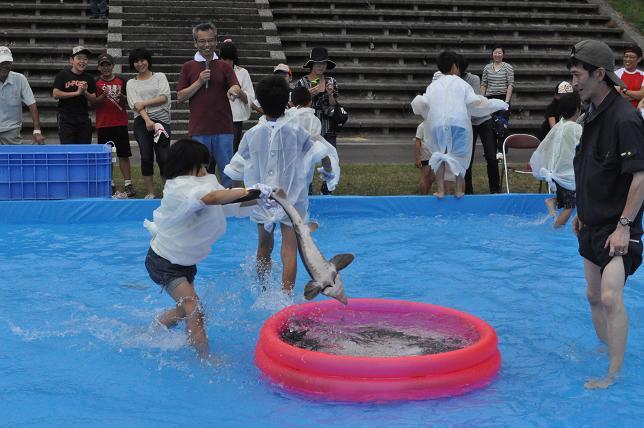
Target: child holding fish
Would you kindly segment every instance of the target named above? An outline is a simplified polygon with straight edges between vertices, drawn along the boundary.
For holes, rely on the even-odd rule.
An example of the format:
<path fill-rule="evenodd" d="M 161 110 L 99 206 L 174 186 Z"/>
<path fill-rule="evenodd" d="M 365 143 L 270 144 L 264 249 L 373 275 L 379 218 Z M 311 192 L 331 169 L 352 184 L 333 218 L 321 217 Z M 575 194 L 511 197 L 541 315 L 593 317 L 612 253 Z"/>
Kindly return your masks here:
<path fill-rule="evenodd" d="M 250 209 L 245 213 L 242 207 L 256 204 L 255 199 L 260 198 L 260 204 L 271 205 L 268 201 L 272 189 L 262 184 L 255 185 L 253 189 L 241 188 L 225 189 L 219 183 L 215 175 L 208 174 L 205 168 L 211 157 L 206 147 L 195 140 L 181 139 L 170 146 L 165 171 L 166 181 L 160 206 L 153 212 L 153 221 L 145 220 L 144 225 L 152 236 L 145 264 L 151 279 L 162 287 L 176 302 L 175 308 L 166 311 L 158 317 L 158 322 L 168 328 L 175 326 L 184 319 L 189 340 L 201 358 L 208 358 L 209 354 L 203 308 L 194 287 L 194 281 L 197 271 L 196 264 L 205 259 L 211 250 L 212 244 L 224 234 L 226 229 L 226 216 L 248 216 Z"/>
<path fill-rule="evenodd" d="M 310 153 L 314 146 L 309 133 L 298 125 L 298 121 L 293 116 L 284 114 L 289 100 L 289 86 L 282 76 L 267 76 L 258 83 L 256 90 L 256 96 L 265 113 L 256 125 L 245 133 L 238 151 L 224 170 L 225 174 L 235 180 L 242 180 L 246 183 L 265 183 L 273 188 L 285 189 L 289 202 L 306 222 L 308 215 L 308 187 L 307 174 L 313 165 Z M 294 286 L 297 270 L 297 240 L 290 220 L 282 209 L 261 207 L 257 206 L 251 215 L 251 220 L 258 224 L 257 272 L 260 280 L 264 280 L 271 271 L 271 256 L 274 245 L 274 228 L 276 224 L 280 225 L 282 236 L 281 258 L 283 266 L 282 279 L 282 289 L 286 292 L 290 292 Z M 321 158 L 323 167 L 319 169 L 321 178 L 328 183 L 336 177 L 328 155 Z"/>

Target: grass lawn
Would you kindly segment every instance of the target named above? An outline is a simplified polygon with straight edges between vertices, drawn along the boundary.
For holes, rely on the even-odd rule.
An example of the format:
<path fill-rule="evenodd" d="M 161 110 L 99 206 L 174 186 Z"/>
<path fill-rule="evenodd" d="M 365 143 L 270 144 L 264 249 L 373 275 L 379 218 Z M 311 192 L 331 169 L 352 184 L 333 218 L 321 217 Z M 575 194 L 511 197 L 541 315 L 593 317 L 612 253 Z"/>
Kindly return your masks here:
<path fill-rule="evenodd" d="M 340 183 L 334 193 L 338 195 L 371 195 L 375 196 L 390 195 L 418 195 L 419 170 L 412 165 L 388 164 L 348 164 L 342 166 Z M 539 189 L 539 182 L 529 174 L 510 173 L 510 187 L 513 193 L 536 193 Z M 473 185 L 475 193 L 483 194 L 488 193 L 488 183 L 485 165 L 474 164 Z M 133 184 L 137 191 L 136 199 L 145 196 L 145 190 L 139 167 L 132 167 Z M 119 170 L 115 166 L 114 171 L 114 177 L 117 188 L 122 189 L 122 177 Z M 163 192 L 157 169 L 155 174 L 156 194 L 158 198 Z M 320 183 L 316 176 L 314 183 L 314 191 L 319 191 Z M 434 185 L 432 191 L 436 190 Z"/>
<path fill-rule="evenodd" d="M 644 1 L 640 0 L 608 0 L 608 3 L 617 11 L 622 14 L 624 20 L 634 26 L 640 33 L 644 33 Z"/>

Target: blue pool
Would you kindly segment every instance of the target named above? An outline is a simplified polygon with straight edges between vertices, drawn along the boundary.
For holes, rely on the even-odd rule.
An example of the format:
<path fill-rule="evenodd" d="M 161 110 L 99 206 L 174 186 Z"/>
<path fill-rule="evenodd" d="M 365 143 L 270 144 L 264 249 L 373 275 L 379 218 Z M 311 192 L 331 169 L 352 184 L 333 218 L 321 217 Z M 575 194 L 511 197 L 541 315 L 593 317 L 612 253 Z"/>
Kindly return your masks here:
<path fill-rule="evenodd" d="M 295 396 L 263 381 L 252 360 L 258 332 L 266 318 L 289 303 L 302 301 L 302 288 L 308 276 L 300 264 L 295 298 L 288 299 L 275 290 L 262 293 L 254 280 L 255 227 L 247 220 L 231 220 L 227 233 L 200 268 L 195 284 L 206 305 L 211 350 L 226 361 L 220 367 L 202 366 L 187 346 L 182 329 L 162 333 L 152 328 L 152 317 L 172 303 L 148 277 L 143 262 L 150 238 L 141 223 L 159 201 L 101 201 L 9 202 L 0 205 L 0 426 L 144 426 L 337 427 L 498 426 L 636 426 L 644 417 L 644 301 L 642 269 L 630 279 L 625 294 L 630 327 L 623 377 L 616 386 L 604 391 L 586 391 L 582 385 L 587 378 L 605 373 L 607 360 L 594 335 L 586 300 L 582 264 L 571 228 L 555 231 L 544 217 L 543 195 L 469 196 L 462 200 L 413 197 L 370 198 L 338 197 L 312 200 L 311 215 L 321 224 L 314 237 L 327 257 L 344 252 L 356 253 L 356 260 L 342 273 L 349 297 L 382 297 L 427 302 L 467 311 L 489 322 L 498 333 L 503 362 L 498 376 L 490 386 L 464 396 L 432 401 L 364 405 L 318 402 Z"/>

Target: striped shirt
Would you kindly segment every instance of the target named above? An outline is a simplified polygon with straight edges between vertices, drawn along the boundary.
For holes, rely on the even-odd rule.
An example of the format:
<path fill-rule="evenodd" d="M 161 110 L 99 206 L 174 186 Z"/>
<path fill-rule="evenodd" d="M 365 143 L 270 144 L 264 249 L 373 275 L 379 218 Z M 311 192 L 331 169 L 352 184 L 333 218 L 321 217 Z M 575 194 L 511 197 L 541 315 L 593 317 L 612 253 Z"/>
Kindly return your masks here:
<path fill-rule="evenodd" d="M 485 96 L 506 94 L 509 86 L 514 86 L 514 72 L 512 66 L 502 61 L 500 70 L 495 70 L 493 63 L 486 65 L 483 70 L 481 85 L 486 87 L 486 91 Z"/>

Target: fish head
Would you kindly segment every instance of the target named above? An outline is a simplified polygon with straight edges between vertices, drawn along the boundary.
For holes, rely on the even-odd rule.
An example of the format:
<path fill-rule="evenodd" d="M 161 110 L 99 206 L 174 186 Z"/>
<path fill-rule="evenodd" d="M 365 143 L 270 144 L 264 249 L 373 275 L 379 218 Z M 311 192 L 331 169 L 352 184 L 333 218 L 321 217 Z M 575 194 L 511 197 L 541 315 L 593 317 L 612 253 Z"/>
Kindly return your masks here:
<path fill-rule="evenodd" d="M 344 290 L 344 286 L 340 274 L 336 272 L 333 276 L 332 282 L 323 284 L 323 287 L 321 293 L 327 296 L 335 299 L 346 305 L 348 302 L 348 300 Z"/>

